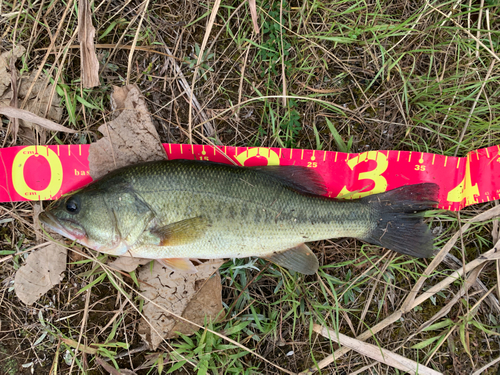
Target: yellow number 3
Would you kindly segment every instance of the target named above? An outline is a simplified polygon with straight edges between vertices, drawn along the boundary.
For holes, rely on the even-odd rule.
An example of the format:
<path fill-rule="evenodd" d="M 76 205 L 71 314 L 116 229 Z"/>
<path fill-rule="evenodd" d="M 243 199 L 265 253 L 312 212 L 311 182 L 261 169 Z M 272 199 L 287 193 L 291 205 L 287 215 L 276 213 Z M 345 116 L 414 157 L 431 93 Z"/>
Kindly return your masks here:
<path fill-rule="evenodd" d="M 337 196 L 337 198 L 348 198 L 357 199 L 369 195 L 386 191 L 387 187 L 387 181 L 381 174 L 387 170 L 388 166 L 388 161 L 387 156 L 380 152 L 376 151 L 370 151 L 362 153 L 358 156 L 347 161 L 348 166 L 352 170 L 354 170 L 355 166 L 365 161 L 372 160 L 377 163 L 374 170 L 359 173 L 358 180 L 368 179 L 374 181 L 374 187 L 367 191 L 359 192 L 355 191 L 353 192 L 348 190 L 346 185 L 343 187 L 341 191 Z"/>

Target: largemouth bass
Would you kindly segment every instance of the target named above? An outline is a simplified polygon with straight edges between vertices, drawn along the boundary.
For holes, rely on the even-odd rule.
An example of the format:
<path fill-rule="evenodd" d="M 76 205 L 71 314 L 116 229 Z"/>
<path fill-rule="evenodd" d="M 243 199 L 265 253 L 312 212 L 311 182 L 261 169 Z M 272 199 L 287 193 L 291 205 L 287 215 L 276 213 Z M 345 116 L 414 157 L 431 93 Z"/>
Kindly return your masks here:
<path fill-rule="evenodd" d="M 314 274 L 318 268 L 318 260 L 304 242 L 341 237 L 352 237 L 416 257 L 430 257 L 433 250 L 433 238 L 420 212 L 436 205 L 438 185 L 430 183 L 411 185 L 356 200 L 337 200 L 320 196 L 326 192 L 321 177 L 309 168 L 294 166 L 238 167 L 208 162 L 175 160 L 153 162 L 121 168 L 79 190 L 56 201 L 40 215 L 40 220 L 51 229 L 90 248 L 113 255 L 157 259 L 172 268 L 193 271 L 194 267 L 188 259 L 237 258 L 255 256 L 267 259 L 281 266 L 306 274 Z"/>

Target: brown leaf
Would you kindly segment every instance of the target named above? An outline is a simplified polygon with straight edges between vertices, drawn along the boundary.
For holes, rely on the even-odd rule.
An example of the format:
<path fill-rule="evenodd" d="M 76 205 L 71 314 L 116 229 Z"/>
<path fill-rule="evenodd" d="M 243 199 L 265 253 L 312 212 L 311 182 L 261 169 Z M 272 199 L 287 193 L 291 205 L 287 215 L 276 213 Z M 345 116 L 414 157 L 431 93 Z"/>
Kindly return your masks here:
<path fill-rule="evenodd" d="M 128 85 L 126 86 L 119 87 L 117 86 L 113 86 L 113 93 L 111 97 L 111 109 L 113 110 L 113 114 L 115 118 L 119 116 L 122 112 L 125 107 L 125 101 L 131 88 L 133 87 L 132 85 Z"/>
<path fill-rule="evenodd" d="M 96 362 L 101 366 L 111 375 L 137 375 L 136 372 L 130 370 L 124 369 L 123 369 L 118 370 L 99 357 L 96 357 Z"/>
<path fill-rule="evenodd" d="M 28 257 L 25 264 L 16 272 L 14 288 L 18 298 L 26 304 L 31 305 L 55 285 L 56 285 L 62 280 L 66 265 L 67 250 L 56 244 L 51 244 L 46 247 L 32 252 Z"/>
<path fill-rule="evenodd" d="M 327 328 L 317 324 L 313 324 L 313 330 L 316 332 L 329 339 L 342 345 L 350 348 L 363 355 L 373 359 L 379 362 L 411 374 L 434 375 L 440 375 L 441 373 L 407 358 L 379 346 L 367 343 Z"/>
<path fill-rule="evenodd" d="M 181 316 L 200 325 L 205 324 L 205 316 L 209 321 L 211 317 L 221 318 L 223 314 L 218 315 L 223 309 L 222 301 L 221 297 L 222 293 L 222 286 L 220 276 L 217 275 L 207 280 L 197 281 L 196 284 L 202 284 L 200 289 L 194 297 L 189 302 Z M 169 337 L 173 337 L 177 336 L 176 332 L 179 332 L 185 335 L 191 335 L 198 331 L 198 327 L 184 321 L 180 320 L 176 324 L 171 331 Z M 197 289 L 197 285 L 195 285 L 195 289 Z"/>
<path fill-rule="evenodd" d="M 42 207 L 41 202 L 33 202 L 33 220 L 34 228 L 36 239 L 36 241 L 38 244 L 42 243 L 43 239 L 43 234 L 41 230 L 40 231 L 41 226 L 40 224 L 39 215 L 42 211 Z"/>
<path fill-rule="evenodd" d="M 24 53 L 25 48 L 20 46 L 15 48 L 12 52 L 5 53 L 0 56 L 0 107 L 4 106 L 18 108 L 15 104 L 19 99 L 23 99 L 26 104 L 23 109 L 35 115 L 40 116 L 43 120 L 48 121 L 49 128 L 55 124 L 58 129 L 50 129 L 57 131 L 69 131 L 61 129 L 67 129 L 51 121 L 57 122 L 61 120 L 62 114 L 62 110 L 59 97 L 54 92 L 54 86 L 48 83 L 48 79 L 41 77 L 34 82 L 35 74 L 33 74 L 29 77 L 21 77 L 20 83 L 18 87 L 14 86 L 10 87 L 6 84 L 8 76 L 10 82 L 14 80 L 13 76 L 17 75 L 14 64 L 16 59 Z M 44 126 L 38 122 L 32 121 L 28 116 L 27 120 L 22 117 L 6 115 L 15 120 L 19 119 L 19 125 L 23 127 L 37 128 L 36 124 Z M 28 92 L 30 87 L 32 87 L 31 92 L 28 97 Z M 11 71 L 10 75 L 7 71 L 8 67 Z M 13 128 L 15 136 L 17 130 Z M 27 135 L 29 139 L 34 138 Z M 76 132 L 71 130 L 69 132 Z"/>
<path fill-rule="evenodd" d="M 139 265 L 143 265 L 148 263 L 152 261 L 151 259 L 138 258 L 125 256 L 122 256 L 113 261 L 107 264 L 111 267 L 115 269 L 122 270 L 126 272 L 131 272 L 135 270 Z"/>
<path fill-rule="evenodd" d="M 9 88 L 11 84 L 11 75 L 8 71 L 11 65 L 11 59 L 14 62 L 25 53 L 25 47 L 19 45 L 10 51 L 5 52 L 0 55 L 0 98 L 2 98 L 4 94 Z"/>
<path fill-rule="evenodd" d="M 196 267 L 199 272 L 192 274 L 170 270 L 162 266 L 159 262 L 155 262 L 152 270 L 147 266 L 142 267 L 139 272 L 139 278 L 142 282 L 141 288 L 145 297 L 155 303 L 145 301 L 143 311 L 147 321 L 141 321 L 139 328 L 139 334 L 152 350 L 156 350 L 163 339 L 171 338 L 176 336 L 175 331 L 181 330 L 188 335 L 198 331 L 198 327 L 185 323 L 180 325 L 176 318 L 165 312 L 166 310 L 191 320 L 203 326 L 206 316 L 207 320 L 218 318 L 222 308 L 220 276 L 216 272 L 223 262 L 222 260 L 211 260 Z"/>
<path fill-rule="evenodd" d="M 57 94 L 53 93 L 55 87 L 51 84 L 47 84 L 49 80 L 45 77 L 40 77 L 35 82 L 36 71 L 28 77 L 23 77 L 19 87 L 19 99 L 22 99 L 27 102 L 23 109 L 45 118 L 49 119 L 55 122 L 61 121 L 63 109 L 60 104 L 60 99 Z M 33 127 L 33 124 L 26 123 L 22 126 Z M 28 89 L 32 86 L 31 93 Z"/>
<path fill-rule="evenodd" d="M 87 0 L 80 0 L 78 10 L 79 10 L 78 19 L 78 37 L 80 42 L 81 64 L 81 71 L 83 87 L 86 88 L 91 88 L 99 85 L 99 65 L 95 50 L 94 41 L 95 33 L 95 29 L 92 24 L 92 16 L 89 1 Z"/>
<path fill-rule="evenodd" d="M 94 180 L 117 168 L 142 162 L 157 160 L 166 160 L 166 154 L 152 121 L 146 105 L 138 88 L 134 85 L 126 86 L 129 91 L 124 102 L 124 109 L 120 115 L 112 121 L 103 125 L 98 129 L 105 137 L 90 145 L 89 158 L 89 164 L 90 174 Z"/>
<path fill-rule="evenodd" d="M 63 337 L 62 336 L 61 341 L 70 346 L 74 348 L 78 348 L 78 350 L 88 354 L 94 355 L 98 352 L 97 348 L 92 348 L 94 347 L 87 346 L 72 339 Z"/>
<path fill-rule="evenodd" d="M 0 114 L 4 115 L 11 118 L 16 118 L 21 119 L 29 123 L 34 123 L 43 127 L 49 130 L 61 132 L 72 133 L 76 133 L 76 131 L 65 127 L 45 118 L 39 116 L 26 110 L 15 108 L 8 106 L 0 106 Z"/>
<path fill-rule="evenodd" d="M 9 105 L 15 108 L 18 108 L 18 82 L 17 71 L 15 67 L 15 59 L 11 58 L 10 61 L 11 81 L 11 85 L 12 97 Z M 12 119 L 11 122 L 13 126 L 12 132 L 13 144 L 16 141 L 19 128 L 19 119 Z"/>
<path fill-rule="evenodd" d="M 251 16 L 251 17 L 253 24 L 254 30 L 256 34 L 259 34 L 260 30 L 259 31 L 258 18 L 257 12 L 256 1 L 254 0 L 249 0 L 248 2 L 250 10 Z"/>

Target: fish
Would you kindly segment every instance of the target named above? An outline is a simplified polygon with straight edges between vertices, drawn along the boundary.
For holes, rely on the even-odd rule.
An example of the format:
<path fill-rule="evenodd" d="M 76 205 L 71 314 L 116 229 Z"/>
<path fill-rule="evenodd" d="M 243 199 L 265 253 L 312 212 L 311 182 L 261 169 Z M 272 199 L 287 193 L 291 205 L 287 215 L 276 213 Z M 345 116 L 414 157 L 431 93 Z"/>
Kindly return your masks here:
<path fill-rule="evenodd" d="M 311 168 L 299 166 L 276 166 L 242 167 L 204 161 L 171 160 L 144 163 L 120 168 L 80 189 L 53 202 L 39 216 L 41 222 L 51 230 L 92 249 L 115 256 L 127 256 L 158 260 L 170 268 L 187 272 L 196 272 L 191 259 L 242 258 L 256 256 L 288 269 L 312 276 L 318 271 L 319 264 L 316 256 L 306 243 L 314 241 L 344 237 L 350 237 L 418 258 L 430 257 L 434 253 L 433 238 L 428 226 L 423 220 L 423 212 L 436 206 L 439 186 L 433 183 L 423 183 L 404 186 L 382 193 L 371 195 L 358 199 L 335 199 L 324 196 L 327 192 L 322 177 Z"/>

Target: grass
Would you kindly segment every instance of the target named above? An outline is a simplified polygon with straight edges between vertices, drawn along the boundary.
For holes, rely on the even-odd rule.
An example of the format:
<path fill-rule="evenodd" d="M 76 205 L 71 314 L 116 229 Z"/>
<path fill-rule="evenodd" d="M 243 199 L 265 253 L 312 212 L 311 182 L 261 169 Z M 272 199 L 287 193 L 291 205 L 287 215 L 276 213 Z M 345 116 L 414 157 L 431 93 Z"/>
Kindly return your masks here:
<path fill-rule="evenodd" d="M 188 116 L 189 105 L 174 71 L 168 68 L 164 46 L 168 47 L 190 85 L 198 57 L 202 56 L 193 91 L 222 144 L 236 146 L 288 147 L 356 152 L 382 149 L 430 152 L 452 156 L 500 143 L 499 6 L 497 2 L 417 1 L 256 1 L 261 33 L 254 33 L 247 2 L 222 1 L 205 48 L 201 48 L 214 3 L 188 1 L 180 2 L 150 2 L 147 11 L 136 3 L 93 3 L 93 22 L 96 29 L 96 42 L 108 47 L 98 48 L 101 85 L 93 90 L 81 88 L 79 52 L 73 34 L 77 26 L 76 2 L 1 2 L 0 35 L 2 53 L 21 43 L 28 51 L 17 67 L 27 74 L 41 69 L 55 82 L 66 113 L 61 124 L 79 130 L 77 135 L 35 133 L 36 142 L 61 143 L 89 143 L 101 137 L 95 129 L 110 118 L 109 101 L 112 85 L 122 85 L 127 81 L 138 84 L 146 97 L 162 142 L 203 143 L 217 140 L 199 125 L 199 118 Z M 305 277 L 257 260 L 244 259 L 227 262 L 221 269 L 225 318 L 192 336 L 167 341 L 154 353 L 144 348 L 136 329 L 141 305 L 134 279 L 119 276 L 95 262 L 82 261 L 78 245 L 64 281 L 30 308 L 21 305 L 12 291 L 14 273 L 36 242 L 32 203 L 0 204 L 0 249 L 2 253 L 0 306 L 0 373 L 38 374 L 105 373 L 99 359 L 120 369 L 134 369 L 137 374 L 278 374 L 277 365 L 293 373 L 316 367 L 317 373 L 398 373 L 394 369 L 351 351 L 325 366 L 321 361 L 339 349 L 338 345 L 314 332 L 314 322 L 355 338 L 400 311 L 412 288 L 423 275 L 430 261 L 403 257 L 351 239 L 321 241 L 311 245 L 323 265 L 317 277 Z M 465 279 L 461 277 L 371 336 L 367 341 L 447 374 L 470 374 L 500 356 L 497 264 L 490 260 L 477 278 L 485 287 L 475 286 L 460 296 Z M 478 204 L 460 212 L 430 211 L 429 224 L 437 235 L 436 246 L 441 249 L 457 231 L 460 235 L 450 252 L 459 262 L 442 261 L 426 278 L 423 289 L 428 290 L 452 272 L 492 248 L 495 218 L 472 224 L 468 231 L 461 231 L 466 223 L 495 204 Z M 148 51 L 136 49 L 128 71 L 130 45 L 137 34 L 137 46 L 152 48 Z M 3 118 L 0 142 L 7 145 L 12 141 Z M 432 317 L 455 297 L 456 301 L 445 314 L 432 321 Z M 497 364 L 488 367 L 484 373 L 494 374 Z"/>

